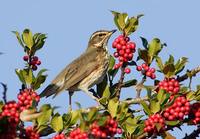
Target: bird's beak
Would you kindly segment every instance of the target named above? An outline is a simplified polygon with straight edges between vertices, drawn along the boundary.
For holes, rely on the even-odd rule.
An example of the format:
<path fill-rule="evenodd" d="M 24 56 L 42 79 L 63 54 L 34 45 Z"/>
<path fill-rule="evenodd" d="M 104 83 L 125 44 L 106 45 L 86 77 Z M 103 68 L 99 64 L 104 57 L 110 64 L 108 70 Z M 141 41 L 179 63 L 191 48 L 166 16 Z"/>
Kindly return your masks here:
<path fill-rule="evenodd" d="M 115 29 L 109 32 L 112 34 L 114 33 L 118 30 Z"/>
<path fill-rule="evenodd" d="M 112 31 L 108 31 L 108 32 L 104 38 L 101 42 L 102 43 L 106 42 L 107 43 L 112 34 L 116 32 L 118 30 L 110 30 Z"/>
<path fill-rule="evenodd" d="M 114 33 L 118 30 L 115 29 L 113 30 L 112 30 L 108 33 L 106 38 L 108 38 Z"/>

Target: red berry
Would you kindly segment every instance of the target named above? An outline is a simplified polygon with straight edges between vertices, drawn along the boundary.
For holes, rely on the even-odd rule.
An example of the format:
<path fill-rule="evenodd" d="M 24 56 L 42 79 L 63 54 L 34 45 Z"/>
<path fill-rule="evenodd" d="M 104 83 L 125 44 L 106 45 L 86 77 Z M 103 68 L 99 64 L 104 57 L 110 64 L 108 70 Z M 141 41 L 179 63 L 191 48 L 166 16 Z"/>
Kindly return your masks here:
<path fill-rule="evenodd" d="M 155 73 L 155 68 L 151 68 L 148 70 L 152 73 Z"/>
<path fill-rule="evenodd" d="M 136 70 L 137 68 L 137 71 L 141 71 L 142 69 L 142 67 L 141 66 L 137 66 Z"/>
<path fill-rule="evenodd" d="M 151 79 L 155 79 L 156 77 L 156 75 L 155 74 L 151 74 Z"/>
<path fill-rule="evenodd" d="M 118 52 L 114 52 L 114 57 L 117 58 L 119 57 L 119 53 Z"/>
<path fill-rule="evenodd" d="M 151 77 L 152 73 L 148 71 L 146 72 L 146 76 Z"/>
<path fill-rule="evenodd" d="M 23 59 L 24 61 L 28 61 L 29 57 L 30 56 L 24 56 Z"/>
<path fill-rule="evenodd" d="M 124 55 L 125 51 L 124 53 L 124 50 L 121 50 L 119 51 L 119 55 L 122 55 L 120 56 Z"/>
<path fill-rule="evenodd" d="M 36 63 L 37 65 L 41 65 L 41 61 L 38 60 Z"/>
<path fill-rule="evenodd" d="M 32 70 L 36 71 L 37 70 L 37 66 L 33 65 L 32 68 Z"/>
<path fill-rule="evenodd" d="M 145 63 L 143 63 L 142 66 L 143 69 L 149 66 Z"/>
<path fill-rule="evenodd" d="M 130 68 L 126 68 L 124 72 L 128 74 L 131 72 Z"/>
<path fill-rule="evenodd" d="M 120 68 L 120 64 L 115 64 L 113 68 L 116 69 Z"/>
<path fill-rule="evenodd" d="M 38 61 L 38 57 L 36 56 L 35 55 L 32 59 L 34 60 L 32 61 Z"/>
<path fill-rule="evenodd" d="M 148 133 L 159 132 L 165 131 L 163 130 L 162 129 L 165 129 L 165 122 L 161 115 L 159 114 L 153 114 L 155 115 L 151 115 L 145 122 L 145 126 L 144 131 Z M 162 127 L 161 128 L 161 130 L 157 131 L 156 124 L 160 124 Z M 148 122 L 148 126 L 147 124 Z"/>

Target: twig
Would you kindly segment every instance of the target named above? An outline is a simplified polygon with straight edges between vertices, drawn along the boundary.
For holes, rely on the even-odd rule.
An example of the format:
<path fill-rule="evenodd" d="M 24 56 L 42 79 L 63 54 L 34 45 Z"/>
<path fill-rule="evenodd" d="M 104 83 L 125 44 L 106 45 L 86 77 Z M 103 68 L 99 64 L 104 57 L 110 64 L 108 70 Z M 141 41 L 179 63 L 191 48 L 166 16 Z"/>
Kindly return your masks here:
<path fill-rule="evenodd" d="M 144 82 L 146 81 L 146 77 L 144 76 L 141 81 L 141 82 L 138 83 L 135 88 L 136 88 L 136 93 L 137 91 L 136 98 L 140 98 L 141 91 L 143 87 Z"/>
<path fill-rule="evenodd" d="M 3 97 L 4 103 L 7 103 L 7 85 L 3 83 L 0 83 L 3 87 L 4 91 L 3 92 Z"/>
<path fill-rule="evenodd" d="M 143 97 L 145 98 L 134 98 L 129 100 L 125 100 L 121 102 L 123 103 L 127 103 L 129 105 L 133 104 L 137 104 L 141 102 L 142 101 L 148 101 L 148 97 Z"/>
<path fill-rule="evenodd" d="M 121 72 L 120 79 L 117 86 L 116 91 L 116 95 L 118 99 L 120 98 L 120 94 L 123 83 L 124 79 L 125 72 L 124 71 L 125 67 L 123 65 L 121 68 Z"/>
<path fill-rule="evenodd" d="M 191 76 L 195 76 L 199 71 L 200 73 L 200 66 L 198 66 L 198 67 L 189 71 L 188 71 L 190 75 L 191 73 Z M 179 77 L 177 77 L 177 79 L 180 83 L 181 82 L 187 79 L 188 79 L 189 75 L 188 77 L 188 73 L 187 73 Z"/>
<path fill-rule="evenodd" d="M 192 133 L 188 135 L 186 133 L 186 136 L 182 139 L 194 139 L 198 137 L 199 137 L 200 131 L 200 126 L 197 126 L 197 129 L 192 132 Z"/>
<path fill-rule="evenodd" d="M 148 101 L 148 97 L 143 97 L 145 98 L 135 98 L 128 100 L 121 101 L 120 103 L 127 103 L 129 105 L 134 104 L 138 104 L 142 101 Z M 104 110 L 105 108 L 105 107 L 101 105 L 99 105 L 95 106 L 86 108 L 82 108 L 81 110 L 83 113 L 87 113 L 91 111 L 91 109 L 95 109 L 93 108 L 100 110 Z"/>

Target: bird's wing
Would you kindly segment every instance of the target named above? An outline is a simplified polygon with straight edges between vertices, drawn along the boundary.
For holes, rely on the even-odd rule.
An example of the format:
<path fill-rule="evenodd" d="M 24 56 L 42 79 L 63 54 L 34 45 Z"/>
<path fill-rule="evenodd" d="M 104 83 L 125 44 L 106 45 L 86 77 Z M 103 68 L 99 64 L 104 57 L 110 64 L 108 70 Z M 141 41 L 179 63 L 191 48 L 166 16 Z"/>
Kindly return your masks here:
<path fill-rule="evenodd" d="M 47 96 L 47 97 L 53 94 L 57 95 L 60 92 L 71 87 L 72 87 L 78 83 L 83 79 L 86 77 L 93 71 L 97 68 L 99 63 L 96 60 L 97 52 L 95 48 L 93 49 L 88 50 L 84 53 L 80 56 L 80 57 L 76 59 L 66 67 L 62 70 L 52 82 L 41 94 L 40 96 Z"/>

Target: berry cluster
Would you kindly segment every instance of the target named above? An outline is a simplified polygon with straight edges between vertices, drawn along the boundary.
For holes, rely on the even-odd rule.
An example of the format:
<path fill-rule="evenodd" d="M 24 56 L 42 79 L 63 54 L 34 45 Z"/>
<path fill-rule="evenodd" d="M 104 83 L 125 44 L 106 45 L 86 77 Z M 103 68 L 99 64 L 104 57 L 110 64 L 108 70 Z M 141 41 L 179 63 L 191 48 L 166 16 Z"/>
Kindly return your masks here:
<path fill-rule="evenodd" d="M 2 109 L 2 113 L 0 114 L 2 118 L 3 117 L 8 117 L 8 121 L 14 123 L 14 124 L 18 124 L 19 122 L 19 110 L 18 112 L 19 107 L 17 103 L 15 101 L 11 101 L 9 102 L 8 102 L 4 105 Z"/>
<path fill-rule="evenodd" d="M 153 114 L 155 115 L 151 115 L 145 122 L 145 126 L 144 131 L 150 134 L 155 133 L 163 131 L 164 131 L 165 127 L 165 122 L 163 117 L 159 114 Z M 160 131 L 157 130 L 156 125 L 156 124 L 160 124 L 161 128 Z"/>
<path fill-rule="evenodd" d="M 70 132 L 69 137 L 66 139 L 89 139 L 88 134 L 85 132 L 81 131 L 81 129 L 79 128 L 78 128 L 74 129 L 74 130 Z"/>
<path fill-rule="evenodd" d="M 0 133 L 0 138 L 5 139 L 3 138 L 8 139 L 12 139 L 16 137 L 16 131 L 17 125 L 19 122 L 19 113 L 18 108 L 19 108 L 17 103 L 14 101 L 10 101 L 8 102 L 3 106 L 2 111 L 0 114 L 0 119 L 5 118 L 7 118 L 7 121 L 8 123 L 2 125 L 1 123 L 1 126 L 3 130 L 1 134 Z"/>
<path fill-rule="evenodd" d="M 25 89 L 21 91 L 20 92 L 18 95 L 18 104 L 21 111 L 25 110 L 26 109 L 27 109 L 32 106 L 33 101 L 37 102 L 38 103 L 40 99 L 39 95 L 31 89 Z"/>
<path fill-rule="evenodd" d="M 151 68 L 145 63 L 144 63 L 140 66 L 138 66 L 136 67 L 137 71 L 141 71 L 142 74 L 147 76 L 148 77 L 152 78 L 150 79 L 155 79 L 156 78 L 155 71 L 156 71 L 155 68 Z"/>
<path fill-rule="evenodd" d="M 23 138 L 25 138 L 28 139 L 26 138 L 31 139 L 39 139 L 40 138 L 38 133 L 36 132 L 32 126 L 28 126 L 30 127 L 26 127 L 25 130 L 25 137 Z"/>
<path fill-rule="evenodd" d="M 100 126 L 96 123 L 98 122 L 94 122 L 90 127 L 91 133 L 95 138 L 101 138 L 114 137 L 116 133 L 117 134 L 122 134 L 122 131 L 119 127 L 118 129 L 118 125 L 116 121 L 111 118 L 109 118 L 106 122 L 104 126 Z"/>
<path fill-rule="evenodd" d="M 63 133 L 55 135 L 52 139 L 67 139 Z"/>
<path fill-rule="evenodd" d="M 176 120 L 183 120 L 184 116 L 189 114 L 190 108 L 190 104 L 187 99 L 183 96 L 180 96 L 176 98 L 173 104 L 174 105 L 169 106 L 171 107 L 166 108 L 163 114 L 163 115 L 166 119 L 171 121 Z"/>
<path fill-rule="evenodd" d="M 200 103 L 196 103 L 192 104 L 191 108 L 190 115 L 192 118 L 192 122 L 195 124 L 199 124 L 200 122 Z"/>
<path fill-rule="evenodd" d="M 3 124 L 1 122 L 1 124 L 0 139 L 15 139 L 17 135 L 16 131 L 17 125 L 13 119 L 12 119 L 10 120 L 8 121 L 10 122 Z"/>
<path fill-rule="evenodd" d="M 164 79 L 163 81 L 160 81 L 158 85 L 159 85 L 159 89 L 163 89 L 168 92 L 172 95 L 174 95 L 178 93 L 180 89 L 180 84 L 179 83 L 176 79 L 172 78 L 166 79 L 168 78 Z"/>
<path fill-rule="evenodd" d="M 123 64 L 125 62 L 131 61 L 133 57 L 133 53 L 135 53 L 136 44 L 133 42 L 131 42 L 129 37 L 126 37 L 122 35 L 121 35 L 117 37 L 114 41 L 112 45 L 112 47 L 116 49 L 116 53 L 115 51 L 114 54 L 113 54 L 115 58 L 118 58 L 119 62 L 118 64 L 115 64 L 114 69 L 116 69 L 120 68 Z M 125 71 L 125 73 L 130 73 L 130 69 L 128 68 L 126 68 Z"/>
<path fill-rule="evenodd" d="M 26 56 L 23 57 L 23 60 L 27 62 L 32 66 L 30 67 L 34 70 L 37 70 L 37 66 L 41 64 L 41 62 L 37 56 L 32 56 L 34 57 L 28 58 L 30 57 L 26 55 Z"/>

